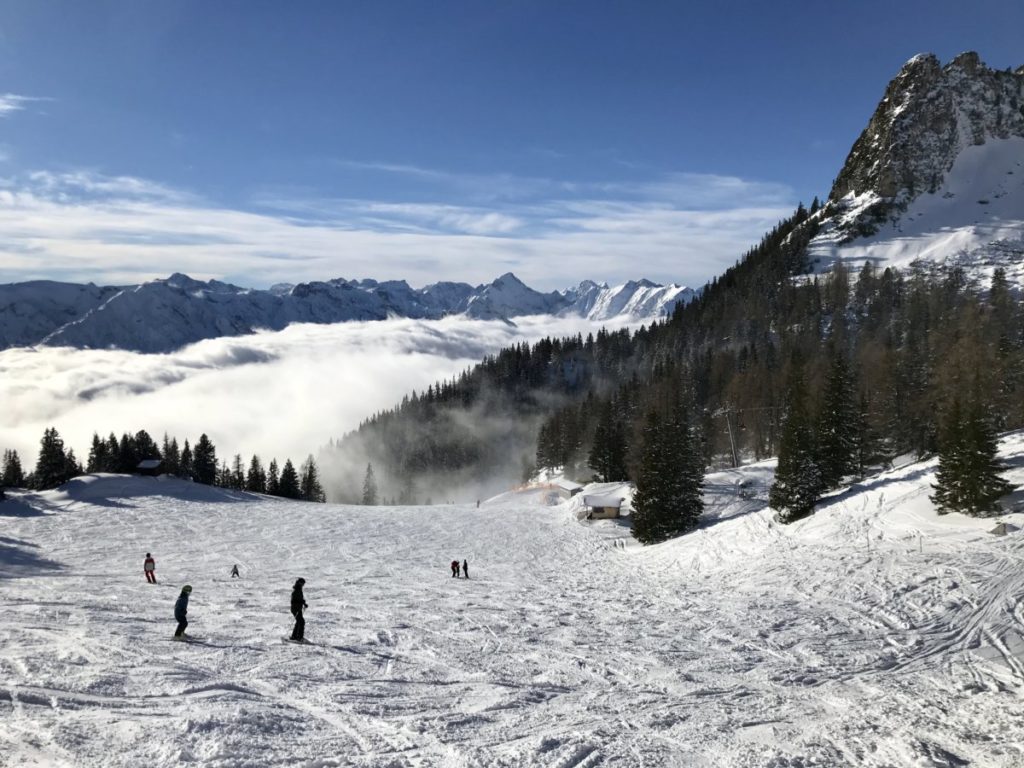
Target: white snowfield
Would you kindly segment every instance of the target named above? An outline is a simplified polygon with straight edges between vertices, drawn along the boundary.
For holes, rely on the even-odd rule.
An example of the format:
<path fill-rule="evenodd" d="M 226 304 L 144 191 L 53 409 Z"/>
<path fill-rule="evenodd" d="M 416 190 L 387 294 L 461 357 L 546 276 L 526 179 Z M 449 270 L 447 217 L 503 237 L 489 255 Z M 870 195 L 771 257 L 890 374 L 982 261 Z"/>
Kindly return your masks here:
<path fill-rule="evenodd" d="M 744 496 L 766 493 L 771 463 L 708 476 L 706 523 L 698 532 L 660 546 L 640 548 L 621 521 L 577 522 L 572 503 L 544 506 L 549 490 L 504 495 L 481 505 L 367 508 L 288 503 L 166 479 L 86 476 L 55 492 L 16 495 L 0 507 L 0 766 L 449 766 L 1021 766 L 1024 762 L 1024 533 L 990 536 L 994 521 L 935 515 L 928 500 L 933 462 L 912 465 L 869 479 L 822 506 L 814 517 L 789 527 L 774 526 L 762 500 L 740 497 L 736 482 L 745 479 Z M 308 646 L 287 643 L 289 590 L 298 576 L 306 577 Z M 192 584 L 190 644 L 172 642 L 174 601 L 182 584 Z M 1011 481 L 1024 484 L 1024 434 L 1003 440 Z M 142 573 L 145 552 L 155 555 L 159 585 L 147 585 Z M 450 577 L 449 562 L 469 561 L 469 581 Z M 242 579 L 229 578 L 232 563 L 240 564 Z M 1020 514 L 1002 518 L 1020 526 Z"/>

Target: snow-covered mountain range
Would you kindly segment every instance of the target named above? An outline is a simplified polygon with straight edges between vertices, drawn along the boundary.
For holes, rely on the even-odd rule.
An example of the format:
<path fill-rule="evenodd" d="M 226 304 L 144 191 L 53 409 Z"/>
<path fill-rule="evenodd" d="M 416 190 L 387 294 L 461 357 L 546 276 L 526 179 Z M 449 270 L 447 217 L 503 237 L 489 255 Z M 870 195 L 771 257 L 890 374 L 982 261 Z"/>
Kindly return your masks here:
<path fill-rule="evenodd" d="M 840 260 L 856 269 L 868 261 L 880 266 L 906 267 L 915 262 L 928 266 L 961 266 L 973 277 L 984 279 L 998 266 L 1005 268 L 1011 281 L 1024 288 L 1024 67 L 999 72 L 984 66 L 976 53 L 967 52 L 943 66 L 933 54 L 918 55 L 908 61 L 887 88 L 884 97 L 850 153 L 833 186 L 827 203 L 818 214 L 821 230 L 811 244 L 809 254 L 815 270 L 826 270 Z"/>
<path fill-rule="evenodd" d="M 331 323 L 399 317 L 434 319 L 459 313 L 477 319 L 504 319 L 537 314 L 576 315 L 599 321 L 626 314 L 641 319 L 661 317 L 694 297 L 694 290 L 677 285 L 659 285 L 643 279 L 612 287 L 586 280 L 574 289 L 544 293 L 531 289 L 509 272 L 486 286 L 443 281 L 416 290 L 403 281 L 339 280 L 275 286 L 266 290 L 247 289 L 215 280 L 203 282 L 181 274 L 128 287 L 102 287 L 42 281 L 0 285 L 0 347 L 44 345 L 84 348 L 117 348 L 142 352 L 166 352 L 203 339 L 247 334 L 259 329 L 279 330 L 293 323 Z"/>

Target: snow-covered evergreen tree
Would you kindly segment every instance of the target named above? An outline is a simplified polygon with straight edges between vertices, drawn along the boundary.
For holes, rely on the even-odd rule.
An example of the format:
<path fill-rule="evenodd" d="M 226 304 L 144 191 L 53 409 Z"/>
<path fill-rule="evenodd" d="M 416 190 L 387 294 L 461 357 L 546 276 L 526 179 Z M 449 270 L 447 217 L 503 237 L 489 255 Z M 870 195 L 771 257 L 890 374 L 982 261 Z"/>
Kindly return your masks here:
<path fill-rule="evenodd" d="M 245 490 L 256 493 L 267 493 L 267 475 L 263 467 L 258 455 L 253 455 L 250 462 L 246 478 Z"/>
<path fill-rule="evenodd" d="M 278 495 L 284 498 L 295 499 L 300 499 L 300 491 L 298 475 L 290 459 L 286 459 L 282 467 L 278 485 Z"/>
<path fill-rule="evenodd" d="M 626 460 L 627 449 L 624 425 L 616 414 L 614 402 L 609 401 L 602 405 L 593 437 L 592 446 L 588 459 L 589 466 L 596 473 L 596 479 L 607 482 L 627 479 Z"/>
<path fill-rule="evenodd" d="M 309 455 L 301 467 L 300 494 L 302 499 L 306 501 L 324 503 L 326 499 L 322 486 L 320 482 L 317 468 L 313 456 Z"/>
<path fill-rule="evenodd" d="M 266 492 L 271 495 L 278 495 L 280 482 L 279 470 L 276 458 L 271 460 L 267 472 L 267 479 Z"/>
<path fill-rule="evenodd" d="M 363 485 L 362 502 L 363 505 L 376 505 L 378 502 L 378 489 L 376 479 L 373 470 L 372 464 L 368 464 L 367 467 Z"/>
<path fill-rule="evenodd" d="M 974 394 L 965 407 L 956 396 L 944 415 L 940 439 L 939 462 L 932 500 L 940 514 L 954 511 L 978 517 L 1000 513 L 998 500 L 1013 488 L 1000 474 L 1006 469 L 998 460 L 998 443 L 993 416 Z"/>
<path fill-rule="evenodd" d="M 823 488 L 830 489 L 839 487 L 844 477 L 854 474 L 858 471 L 858 446 L 861 421 L 859 415 L 853 375 L 848 362 L 842 352 L 837 352 L 833 358 L 826 383 L 817 429 L 817 460 Z"/>
<path fill-rule="evenodd" d="M 187 479 L 192 479 L 194 471 L 194 457 L 187 438 L 184 442 L 181 452 L 179 471 L 180 476 Z"/>
<path fill-rule="evenodd" d="M 44 490 L 58 487 L 69 479 L 69 467 L 63 441 L 54 427 L 46 429 L 40 443 L 40 450 L 33 476 L 33 484 L 36 489 Z"/>
<path fill-rule="evenodd" d="M 16 450 L 10 449 L 6 449 L 3 456 L 2 476 L 0 476 L 0 485 L 7 487 L 23 487 L 25 484 L 25 476 L 19 455 Z"/>
<path fill-rule="evenodd" d="M 775 519 L 782 523 L 790 523 L 812 514 L 822 487 L 820 472 L 815 456 L 813 431 L 807 414 L 806 391 L 801 371 L 797 370 L 792 374 L 787 400 L 785 422 L 782 431 L 777 467 L 774 482 L 769 492 L 769 506 L 776 511 Z"/>
<path fill-rule="evenodd" d="M 218 465 L 215 447 L 207 435 L 203 433 L 197 442 L 192 457 L 192 475 L 197 482 L 213 485 L 217 480 Z"/>
<path fill-rule="evenodd" d="M 653 411 L 649 414 L 644 428 L 641 458 L 633 501 L 633 536 L 646 545 L 658 542 L 695 530 L 703 510 L 702 486 L 704 473 L 703 456 L 699 439 L 684 408 L 678 406 L 670 416 L 664 417 Z"/>

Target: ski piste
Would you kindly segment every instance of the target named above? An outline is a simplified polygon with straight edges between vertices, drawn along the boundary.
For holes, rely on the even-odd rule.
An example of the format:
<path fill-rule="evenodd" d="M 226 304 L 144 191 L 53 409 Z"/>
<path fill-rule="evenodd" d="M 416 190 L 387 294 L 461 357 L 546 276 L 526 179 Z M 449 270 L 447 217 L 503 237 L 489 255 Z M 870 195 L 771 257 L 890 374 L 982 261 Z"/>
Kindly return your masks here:
<path fill-rule="evenodd" d="M 638 546 L 620 520 L 581 522 L 583 499 L 547 506 L 545 489 L 510 492 L 474 505 L 363 507 L 286 502 L 177 481 L 117 476 L 84 477 L 71 489 L 35 493 L 10 491 L 0 510 L 0 766 L 69 765 L 86 768 L 137 768 L 141 764 L 322 764 L 327 754 L 357 768 L 392 764 L 508 766 L 740 766 L 855 765 L 866 768 L 939 763 L 1019 768 L 1024 714 L 1011 703 L 1024 688 L 1021 664 L 1024 534 L 990 535 L 994 521 L 936 514 L 928 501 L 936 463 L 925 460 L 866 479 L 854 490 L 824 500 L 812 517 L 783 528 L 761 502 L 736 493 L 738 481 L 769 488 L 774 464 L 767 462 L 707 474 L 705 522 L 697 533 L 651 547 Z M 193 585 L 189 610 L 205 643 L 172 646 L 174 597 L 183 584 Z M 292 627 L 289 594 L 297 577 L 306 578 L 308 648 L 284 645 Z M 1023 432 L 1002 439 L 1001 456 L 1012 482 L 1024 484 Z M 151 548 L 171 588 L 152 590 L 128 554 Z M 474 564 L 474 587 L 451 578 L 449 564 L 457 556 Z M 223 583 L 225 564 L 245 559 L 247 582 Z M 625 488 L 593 483 L 585 493 L 626 493 Z M 1001 518 L 1015 526 L 1024 524 L 1020 513 Z"/>

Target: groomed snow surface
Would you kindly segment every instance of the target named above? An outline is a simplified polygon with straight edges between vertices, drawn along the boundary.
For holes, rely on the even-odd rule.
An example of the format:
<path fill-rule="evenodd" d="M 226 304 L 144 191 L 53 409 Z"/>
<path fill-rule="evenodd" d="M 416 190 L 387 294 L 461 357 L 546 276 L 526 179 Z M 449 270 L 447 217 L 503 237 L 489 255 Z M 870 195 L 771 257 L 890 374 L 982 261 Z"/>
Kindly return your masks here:
<path fill-rule="evenodd" d="M 55 492 L 17 495 L 0 506 L 0 762 L 4 766 L 516 766 L 1019 766 L 1024 764 L 1024 533 L 992 536 L 994 521 L 935 515 L 928 500 L 933 462 L 907 466 L 870 479 L 824 504 L 812 519 L 787 527 L 774 526 L 764 504 L 771 463 L 708 476 L 706 524 L 696 533 L 655 547 L 638 547 L 621 521 L 578 522 L 573 503 L 546 506 L 548 490 L 508 494 L 480 505 L 368 508 L 287 503 L 164 479 L 88 475 Z M 298 575 L 306 578 L 308 646 L 287 643 L 289 590 Z M 174 601 L 183 583 L 193 584 L 189 630 L 198 642 L 172 643 Z M 1024 434 L 1003 440 L 1011 481 L 1024 484 Z M 159 585 L 146 585 L 141 566 L 147 550 L 156 556 Z M 468 558 L 471 579 L 451 579 L 448 563 Z M 243 578 L 228 577 L 237 561 Z M 1020 526 L 1020 514 L 1002 518 Z"/>

